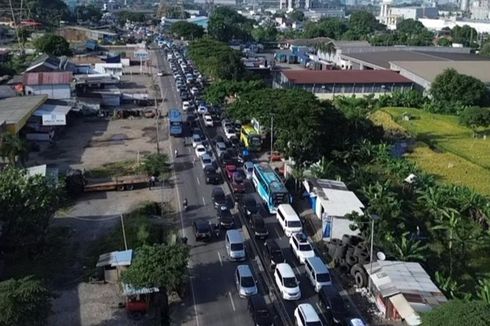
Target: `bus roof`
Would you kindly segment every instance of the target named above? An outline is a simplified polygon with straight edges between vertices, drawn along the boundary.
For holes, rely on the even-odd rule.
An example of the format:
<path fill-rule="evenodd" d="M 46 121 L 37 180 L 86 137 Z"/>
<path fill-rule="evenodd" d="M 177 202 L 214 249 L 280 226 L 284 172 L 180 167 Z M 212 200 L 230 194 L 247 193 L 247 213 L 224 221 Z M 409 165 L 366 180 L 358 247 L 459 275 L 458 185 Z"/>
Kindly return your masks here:
<path fill-rule="evenodd" d="M 245 131 L 246 134 L 257 134 L 258 136 L 258 132 L 255 129 L 251 124 L 245 124 L 247 125 L 242 125 L 242 130 Z"/>
<path fill-rule="evenodd" d="M 264 179 L 268 184 L 271 190 L 275 192 L 287 192 L 287 190 L 282 181 L 279 177 L 269 165 L 263 164 L 256 164 L 254 165 L 257 171 L 261 174 Z"/>

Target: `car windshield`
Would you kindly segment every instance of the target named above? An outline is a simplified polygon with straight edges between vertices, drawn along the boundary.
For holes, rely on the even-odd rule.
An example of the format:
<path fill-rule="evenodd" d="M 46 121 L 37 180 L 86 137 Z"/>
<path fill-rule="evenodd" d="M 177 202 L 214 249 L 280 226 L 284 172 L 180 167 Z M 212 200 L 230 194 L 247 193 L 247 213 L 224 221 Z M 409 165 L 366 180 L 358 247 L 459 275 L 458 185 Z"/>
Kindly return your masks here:
<path fill-rule="evenodd" d="M 199 232 L 205 232 L 209 231 L 209 224 L 204 222 L 199 222 L 201 223 L 197 223 L 197 227 L 196 227 Z"/>
<path fill-rule="evenodd" d="M 240 183 L 242 183 L 244 179 L 241 174 L 237 173 L 234 173 L 233 177 L 235 181 L 235 182 Z"/>
<path fill-rule="evenodd" d="M 328 273 L 320 273 L 322 274 L 317 274 L 317 281 L 322 283 L 325 282 L 329 282 L 331 281 L 330 274 Z"/>
<path fill-rule="evenodd" d="M 301 227 L 302 225 L 300 221 L 289 221 L 288 223 L 288 227 L 296 228 L 297 227 Z"/>
<path fill-rule="evenodd" d="M 285 278 L 283 279 L 285 288 L 286 287 L 291 288 L 297 287 L 297 282 L 295 278 L 293 277 L 288 277 L 290 278 Z"/>
<path fill-rule="evenodd" d="M 319 321 L 316 321 L 312 322 L 306 322 L 306 326 L 322 326 L 322 323 Z"/>
<path fill-rule="evenodd" d="M 284 261 L 284 259 L 281 251 L 279 250 L 271 253 L 272 260 L 276 263 L 279 263 Z"/>
<path fill-rule="evenodd" d="M 232 243 L 230 247 L 232 251 L 238 251 L 243 250 L 243 244 L 241 243 L 234 243 L 234 244 Z"/>
<path fill-rule="evenodd" d="M 242 277 L 241 280 L 241 285 L 244 287 L 253 287 L 255 285 L 255 281 L 254 281 L 253 277 L 249 276 L 247 277 Z"/>
<path fill-rule="evenodd" d="M 265 318 L 269 318 L 270 315 L 268 309 L 264 308 L 261 308 L 256 310 L 256 314 L 257 316 L 265 319 Z"/>
<path fill-rule="evenodd" d="M 299 246 L 299 250 L 302 251 L 311 251 L 312 249 L 311 245 L 309 244 L 300 244 Z"/>
<path fill-rule="evenodd" d="M 212 162 L 210 158 L 204 158 L 203 161 L 204 164 L 210 164 Z"/>

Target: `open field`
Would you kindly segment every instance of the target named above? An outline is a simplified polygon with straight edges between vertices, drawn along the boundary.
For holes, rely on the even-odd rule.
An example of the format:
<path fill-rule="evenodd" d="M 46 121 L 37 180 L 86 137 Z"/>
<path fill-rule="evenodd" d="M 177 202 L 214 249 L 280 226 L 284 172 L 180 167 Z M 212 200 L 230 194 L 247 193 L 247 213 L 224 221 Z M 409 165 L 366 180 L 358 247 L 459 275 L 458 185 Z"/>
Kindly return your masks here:
<path fill-rule="evenodd" d="M 409 159 L 414 160 L 420 168 L 438 177 L 443 181 L 458 185 L 467 186 L 482 194 L 490 196 L 490 139 L 472 138 L 473 133 L 471 129 L 459 125 L 456 117 L 429 113 L 417 109 L 405 108 L 386 108 L 374 113 L 371 118 L 375 123 L 383 125 L 388 130 L 411 134 L 417 140 L 417 144 L 408 155 Z M 402 119 L 404 113 L 409 115 L 413 118 L 407 121 Z"/>

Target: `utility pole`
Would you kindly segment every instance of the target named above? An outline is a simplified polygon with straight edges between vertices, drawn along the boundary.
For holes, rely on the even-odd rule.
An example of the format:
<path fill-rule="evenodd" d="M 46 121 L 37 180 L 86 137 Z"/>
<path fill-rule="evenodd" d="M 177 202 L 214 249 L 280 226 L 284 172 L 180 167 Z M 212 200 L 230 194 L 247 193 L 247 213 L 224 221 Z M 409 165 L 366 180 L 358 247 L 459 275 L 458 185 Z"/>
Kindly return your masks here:
<path fill-rule="evenodd" d="M 371 291 L 371 285 L 372 269 L 373 257 L 374 237 L 374 224 L 376 220 L 380 219 L 380 216 L 373 214 L 371 216 L 370 214 L 371 222 L 371 228 L 370 255 L 370 268 L 368 280 L 368 291 Z"/>
<path fill-rule="evenodd" d="M 122 227 L 123 238 L 125 250 L 128 250 L 126 236 L 124 223 L 123 214 L 120 214 L 121 225 Z"/>
<path fill-rule="evenodd" d="M 155 110 L 156 118 L 155 116 L 156 126 L 156 139 L 157 153 L 160 154 L 160 150 L 159 141 L 160 140 L 159 133 L 159 118 L 160 114 L 158 108 L 157 100 L 156 98 L 156 94 L 154 94 Z"/>
<path fill-rule="evenodd" d="M 270 164 L 272 164 L 273 147 L 273 115 L 271 115 L 271 129 L 270 146 Z"/>

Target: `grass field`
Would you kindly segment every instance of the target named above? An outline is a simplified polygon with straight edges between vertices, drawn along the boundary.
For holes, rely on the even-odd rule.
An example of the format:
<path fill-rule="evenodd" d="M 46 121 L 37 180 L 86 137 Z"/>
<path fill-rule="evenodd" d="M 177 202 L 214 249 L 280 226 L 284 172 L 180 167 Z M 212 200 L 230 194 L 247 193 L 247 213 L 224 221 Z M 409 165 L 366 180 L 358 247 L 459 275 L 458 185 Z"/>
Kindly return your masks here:
<path fill-rule="evenodd" d="M 439 177 L 442 181 L 446 181 L 454 184 L 467 186 L 485 195 L 490 196 L 490 139 L 472 138 L 473 133 L 471 129 L 459 125 L 456 117 L 429 113 L 417 109 L 405 108 L 385 108 L 374 113 L 371 118 L 375 123 L 383 125 L 384 129 L 412 134 L 417 141 L 417 145 L 407 157 L 413 160 L 424 170 Z M 406 121 L 401 118 L 406 114 L 410 115 L 413 119 Z"/>

